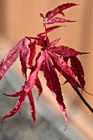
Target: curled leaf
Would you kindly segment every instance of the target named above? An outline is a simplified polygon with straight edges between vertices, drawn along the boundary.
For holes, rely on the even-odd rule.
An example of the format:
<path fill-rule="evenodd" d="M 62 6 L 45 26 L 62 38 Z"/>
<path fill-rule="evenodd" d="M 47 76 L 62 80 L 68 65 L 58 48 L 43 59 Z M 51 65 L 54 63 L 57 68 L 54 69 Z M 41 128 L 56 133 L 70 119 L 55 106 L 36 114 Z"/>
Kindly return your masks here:
<path fill-rule="evenodd" d="M 0 65 L 0 81 L 4 75 L 7 71 L 12 65 L 16 60 L 18 57 L 19 52 L 20 52 L 19 48 L 19 44 L 16 45 L 18 46 L 14 46 L 9 52 L 7 56 L 5 56 L 5 57 L 2 61 Z"/>
<path fill-rule="evenodd" d="M 8 53 L 3 59 L 0 65 L 0 81 L 4 75 L 7 71 L 12 65 L 16 60 L 18 57 L 19 53 L 21 53 L 21 58 L 24 58 L 22 59 L 21 59 L 22 65 L 22 69 L 23 73 L 25 73 L 25 69 L 26 65 L 28 62 L 28 57 L 29 55 L 28 50 L 29 50 L 28 46 L 30 42 L 29 43 L 29 39 L 25 38 L 24 38 L 21 40 L 12 47 Z M 23 53 L 24 55 L 26 51 L 27 56 L 23 55 Z M 25 49 L 26 50 L 22 49 L 25 45 Z"/>
<path fill-rule="evenodd" d="M 49 20 L 58 14 L 63 14 L 64 16 L 63 11 L 64 10 L 77 5 L 78 4 L 72 3 L 65 3 L 67 4 L 63 4 L 56 7 L 55 9 L 48 12 L 47 12 L 45 17 Z"/>
<path fill-rule="evenodd" d="M 24 92 L 24 86 L 23 86 L 20 91 L 15 93 L 16 94 L 6 94 L 4 93 L 3 95 L 12 97 L 16 97 L 21 96 Z"/>

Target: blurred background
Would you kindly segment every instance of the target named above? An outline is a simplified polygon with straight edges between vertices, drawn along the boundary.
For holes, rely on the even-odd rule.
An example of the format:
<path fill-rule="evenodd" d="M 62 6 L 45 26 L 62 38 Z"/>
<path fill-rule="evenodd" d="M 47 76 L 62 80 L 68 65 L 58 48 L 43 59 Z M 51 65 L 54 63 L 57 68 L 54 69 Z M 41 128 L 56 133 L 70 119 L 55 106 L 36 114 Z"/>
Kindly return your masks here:
<path fill-rule="evenodd" d="M 61 37 L 60 45 L 61 44 L 68 46 L 80 51 L 90 52 L 90 54 L 81 56 L 79 57 L 81 61 L 84 68 L 86 84 L 86 90 L 91 93 L 93 93 L 93 34 L 93 0 L 38 0 L 40 1 L 34 0 L 0 0 L 0 61 L 5 55 L 15 42 L 19 41 L 22 38 L 26 36 L 35 36 L 39 33 L 44 31 L 42 24 L 42 20 L 38 13 L 45 13 L 50 10 L 63 3 L 70 2 L 74 2 L 81 5 L 69 9 L 64 11 L 66 19 L 74 20 L 78 21 L 74 23 L 69 23 L 63 24 L 63 27 L 49 34 L 50 40 L 52 40 Z M 5 121 L 0 127 L 0 140 L 9 140 L 13 139 L 18 140 L 24 139 L 23 140 L 29 139 L 39 140 L 73 140 L 77 139 L 86 140 L 93 140 L 93 115 L 87 108 L 83 103 L 78 96 L 70 86 L 69 84 L 62 86 L 63 95 L 67 109 L 68 117 L 68 127 L 66 132 L 64 132 L 65 123 L 64 122 L 63 117 L 59 108 L 56 102 L 52 96 L 50 92 L 46 86 L 45 81 L 41 72 L 39 75 L 41 79 L 43 85 L 43 89 L 44 89 L 43 93 L 38 101 L 36 100 L 37 120 L 36 127 L 37 128 L 33 129 L 33 125 L 30 119 L 30 109 L 28 112 L 28 103 L 26 102 L 24 106 L 22 115 L 19 118 L 19 115 Z M 24 79 L 20 70 L 20 63 L 21 62 L 17 61 L 5 76 L 2 80 L 0 86 L 0 119 L 5 114 L 7 114 L 12 108 L 15 105 L 16 101 L 7 97 L 3 97 L 2 93 L 6 92 L 7 93 L 13 93 L 20 90 L 22 84 Z M 93 96 L 89 96 L 89 95 L 83 92 L 83 96 L 93 108 Z M 37 95 L 37 90 L 34 88 L 33 90 L 35 99 Z M 60 77 L 61 84 L 65 80 Z M 37 52 L 39 49 L 37 47 Z"/>

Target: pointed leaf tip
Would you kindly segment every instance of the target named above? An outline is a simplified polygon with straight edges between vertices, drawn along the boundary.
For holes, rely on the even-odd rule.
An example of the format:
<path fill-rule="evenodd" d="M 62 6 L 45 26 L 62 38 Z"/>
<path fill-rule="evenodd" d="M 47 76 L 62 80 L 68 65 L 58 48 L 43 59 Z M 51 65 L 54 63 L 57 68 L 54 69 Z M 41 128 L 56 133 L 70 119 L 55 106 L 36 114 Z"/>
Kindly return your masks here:
<path fill-rule="evenodd" d="M 40 17 L 44 18 L 44 16 L 41 12 L 40 15 Z"/>
<path fill-rule="evenodd" d="M 63 27 L 61 26 L 52 26 L 47 28 L 46 29 L 47 34 L 48 33 L 60 27 Z M 45 34 L 45 32 L 38 34 L 38 36 Z"/>
<path fill-rule="evenodd" d="M 20 48 L 20 42 L 16 44 L 11 48 L 13 49 L 10 49 L 10 51 L 8 53 L 3 59 L 0 65 L 0 81 L 4 75 L 12 65 L 16 60 L 18 57 L 18 55 L 20 51 L 19 46 Z"/>
<path fill-rule="evenodd" d="M 71 22 L 75 22 L 77 21 L 66 20 L 68 19 L 60 18 L 56 17 L 56 18 L 51 19 L 47 21 L 46 20 L 46 24 L 51 24 L 58 23 Z"/>
<path fill-rule="evenodd" d="M 33 97 L 31 89 L 28 94 L 29 103 L 30 107 L 33 120 L 33 124 L 35 128 L 36 119 L 35 112 L 35 106 Z"/>
<path fill-rule="evenodd" d="M 1 123 L 7 118 L 11 117 L 17 113 L 19 111 L 20 111 L 21 108 L 24 102 L 26 95 L 23 94 L 23 95 L 19 97 L 17 104 L 15 106 L 12 111 L 8 112 L 10 113 L 6 115 L 2 118 L 0 123 Z"/>
<path fill-rule="evenodd" d="M 75 49 L 65 46 L 55 46 L 57 47 L 50 48 L 50 50 L 53 54 L 53 52 L 62 56 L 63 57 L 69 57 L 67 58 L 78 55 L 88 54 L 88 52 L 80 52 L 75 50 Z"/>
<path fill-rule="evenodd" d="M 58 6 L 53 10 L 47 12 L 45 18 L 46 16 L 47 20 L 49 20 L 58 14 L 63 14 L 64 16 L 63 10 L 64 10 L 77 5 L 78 4 L 72 3 L 66 3 Z"/>
<path fill-rule="evenodd" d="M 50 48 L 54 46 L 58 43 L 61 38 L 57 38 L 59 39 L 54 40 L 49 44 L 48 48 Z"/>

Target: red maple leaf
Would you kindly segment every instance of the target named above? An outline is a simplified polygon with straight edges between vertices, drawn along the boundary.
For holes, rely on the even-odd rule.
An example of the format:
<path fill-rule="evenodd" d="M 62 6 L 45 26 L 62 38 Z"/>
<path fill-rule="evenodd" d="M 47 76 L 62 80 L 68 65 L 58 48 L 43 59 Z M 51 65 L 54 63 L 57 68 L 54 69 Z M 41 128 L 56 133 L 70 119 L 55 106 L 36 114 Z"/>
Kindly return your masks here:
<path fill-rule="evenodd" d="M 53 10 L 46 13 L 46 15 L 40 14 L 40 15 L 43 19 L 43 25 L 45 29 L 44 33 L 40 33 L 36 36 L 38 37 L 26 37 L 14 45 L 7 55 L 5 56 L 0 65 L 0 79 L 3 79 L 2 78 L 7 71 L 9 69 L 19 56 L 21 61 L 22 73 L 24 74 L 25 78 L 25 83 L 21 89 L 20 91 L 15 94 L 11 95 L 3 94 L 12 97 L 19 97 L 18 101 L 13 110 L 9 112 L 9 114 L 4 116 L 1 120 L 1 122 L 6 118 L 8 118 L 14 115 L 19 111 L 20 111 L 21 107 L 24 102 L 26 96 L 28 96 L 29 104 L 30 104 L 31 112 L 34 124 L 35 125 L 36 118 L 35 115 L 35 107 L 31 89 L 32 89 L 34 85 L 38 88 L 39 93 L 38 97 L 40 96 L 43 90 L 40 80 L 38 76 L 39 71 L 42 71 L 46 80 L 46 84 L 47 86 L 50 90 L 57 101 L 60 108 L 63 114 L 66 124 L 65 130 L 67 126 L 67 116 L 66 109 L 60 84 L 58 75 L 57 74 L 56 69 L 66 80 L 66 82 L 69 82 L 73 87 L 80 88 L 84 90 L 85 83 L 84 76 L 83 68 L 77 56 L 80 55 L 85 54 L 87 53 L 76 51 L 76 50 L 63 45 L 58 46 L 56 45 L 60 39 L 60 38 L 56 39 L 51 42 L 50 41 L 48 37 L 48 33 L 62 26 L 57 25 L 59 26 L 52 26 L 47 28 L 46 25 L 48 24 L 68 22 L 74 22 L 72 21 L 57 17 L 54 17 L 59 14 L 65 15 L 63 13 L 64 10 L 73 6 L 77 5 L 78 4 L 70 3 L 66 3 L 68 4 L 63 4 L 57 7 Z M 36 51 L 36 47 L 37 45 L 41 47 L 41 51 L 38 54 L 36 58 L 35 64 L 33 64 L 33 60 L 35 56 Z M 29 75 L 27 78 L 27 70 L 29 69 L 31 70 Z M 68 59 L 70 59 L 71 63 L 71 65 L 68 64 Z M 78 80 L 75 78 L 78 77 Z"/>

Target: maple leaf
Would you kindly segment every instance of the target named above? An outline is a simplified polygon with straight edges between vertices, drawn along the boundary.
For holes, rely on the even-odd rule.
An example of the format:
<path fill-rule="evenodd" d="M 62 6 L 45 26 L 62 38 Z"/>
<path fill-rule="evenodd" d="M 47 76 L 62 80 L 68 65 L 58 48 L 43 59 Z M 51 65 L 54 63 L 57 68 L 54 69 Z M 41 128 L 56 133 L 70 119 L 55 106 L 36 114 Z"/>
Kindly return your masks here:
<path fill-rule="evenodd" d="M 20 50 L 20 62 L 21 60 L 22 71 L 25 76 L 26 79 L 27 77 L 27 73 L 26 75 L 27 71 L 27 67 L 29 62 L 29 60 L 31 60 L 31 57 L 33 61 L 33 58 L 30 56 L 33 56 L 29 54 L 31 54 L 31 49 L 29 49 L 34 47 L 33 46 L 29 48 L 29 46 L 31 43 L 28 39 L 25 39 L 23 42 L 22 46 Z M 30 61 L 30 66 L 31 64 L 31 63 Z M 28 41 L 28 42 L 27 43 L 27 41 Z M 29 43 L 29 44 L 28 45 L 28 43 Z"/>
<path fill-rule="evenodd" d="M 3 122 L 3 120 L 12 116 L 15 115 L 17 112 L 20 111 L 21 108 L 23 103 L 23 104 L 26 96 L 26 94 L 24 94 L 24 87 L 22 87 L 20 92 L 17 92 L 15 95 L 7 95 L 7 96 L 11 96 L 11 97 L 17 97 L 17 96 L 20 96 L 17 103 L 15 106 L 12 111 L 9 112 L 9 114 L 6 115 L 1 119 L 1 124 Z M 5 94 L 6 95 L 6 94 Z"/>
<path fill-rule="evenodd" d="M 54 9 L 46 13 L 45 19 L 46 17 L 48 20 L 52 18 L 58 14 L 60 14 L 64 15 L 63 10 L 67 9 L 73 6 L 74 6 L 78 5 L 74 3 L 65 3 L 67 4 L 63 4 L 58 6 Z"/>
<path fill-rule="evenodd" d="M 34 126 L 35 127 L 36 120 L 35 111 L 35 107 L 34 100 L 32 95 L 32 91 L 30 90 L 27 95 L 28 95 L 29 102 L 31 110 L 32 118 L 33 118 Z"/>
<path fill-rule="evenodd" d="M 39 57 L 37 61 L 37 65 L 36 69 L 32 72 L 30 74 L 27 81 L 26 80 L 25 87 L 25 92 L 29 92 L 30 89 L 31 91 L 31 87 L 32 89 L 35 84 L 36 78 L 37 80 L 38 73 L 44 60 L 44 58 L 45 52 L 41 51 L 41 55 Z"/>
<path fill-rule="evenodd" d="M 29 47 L 30 43 L 30 40 L 26 38 L 24 38 L 21 40 L 12 47 L 8 53 L 3 59 L 0 65 L 0 81 L 4 75 L 7 71 L 12 65 L 16 60 L 18 57 L 20 53 L 20 59 L 22 67 L 22 69 L 23 75 L 24 73 L 26 78 L 27 65 L 29 61 L 28 62 L 29 58 L 29 55 L 30 51 Z"/>
<path fill-rule="evenodd" d="M 31 68 L 33 61 L 33 60 L 35 56 L 36 52 L 36 41 L 35 39 L 32 43 L 31 41 L 30 47 L 29 45 L 30 51 L 29 62 L 28 63 Z"/>
<path fill-rule="evenodd" d="M 47 28 L 46 29 L 46 33 L 48 33 L 54 30 L 59 28 L 60 27 L 62 26 L 52 26 Z M 45 34 L 45 32 L 38 34 L 38 36 Z"/>
<path fill-rule="evenodd" d="M 91 111 L 93 112 L 93 110 L 80 94 L 78 89 L 76 88 L 79 88 L 85 91 L 84 89 L 85 85 L 84 74 L 83 68 L 81 63 L 77 56 L 80 55 L 87 54 L 86 52 L 82 52 L 76 51 L 76 50 L 63 45 L 57 46 L 55 45 L 59 42 L 60 38 L 58 38 L 50 42 L 48 35 L 48 33 L 57 29 L 62 26 L 52 26 L 47 28 L 46 25 L 50 24 L 59 23 L 69 22 L 73 22 L 75 21 L 68 20 L 63 18 L 55 17 L 56 15 L 60 14 L 64 15 L 63 11 L 69 8 L 77 5 L 78 4 L 71 3 L 67 3 L 58 6 L 53 10 L 47 12 L 45 16 L 43 15 L 45 14 L 40 13 L 41 18 L 43 18 L 43 26 L 45 29 L 45 31 L 41 33 L 37 34 L 37 36 L 35 37 L 26 37 L 21 40 L 12 47 L 6 56 L 5 56 L 0 65 L 0 81 L 4 75 L 7 71 L 9 69 L 19 56 L 21 64 L 21 68 L 22 72 L 25 77 L 25 81 L 20 91 L 15 93 L 15 94 L 10 95 L 4 94 L 4 95 L 12 97 L 19 97 L 18 101 L 14 108 L 6 115 L 1 119 L 1 123 L 2 123 L 4 119 L 8 118 L 14 115 L 18 112 L 20 112 L 20 110 L 25 100 L 26 96 L 28 97 L 30 107 L 33 120 L 35 126 L 36 119 L 35 110 L 35 106 L 33 97 L 31 89 L 32 89 L 34 85 L 36 86 L 39 92 L 38 97 L 40 96 L 43 90 L 41 83 L 41 82 L 38 75 L 39 71 L 43 72 L 46 82 L 47 87 L 48 87 L 56 100 L 61 110 L 66 123 L 65 127 L 65 131 L 67 127 L 67 118 L 66 107 L 64 102 L 63 95 L 60 84 L 59 79 L 59 78 L 56 71 L 58 71 L 66 80 L 66 82 L 69 82 L 73 88 Z M 35 62 L 33 65 L 33 61 L 35 57 L 36 52 L 36 48 L 37 46 L 41 47 L 41 50 L 37 55 Z M 29 68 L 30 72 L 27 78 L 27 72 Z M 70 64 L 67 63 L 70 58 Z"/>
<path fill-rule="evenodd" d="M 74 56 L 70 57 L 71 62 L 71 66 L 72 70 L 75 74 L 75 76 L 77 76 L 82 88 L 84 88 L 85 85 L 84 74 L 83 68 L 81 63 L 77 57 L 76 56 L 72 57 Z M 77 70 L 77 68 L 78 68 L 78 69 Z"/>
<path fill-rule="evenodd" d="M 37 74 L 37 77 L 35 81 L 35 85 L 38 89 L 39 92 L 38 97 L 38 99 L 41 94 L 43 90 L 40 79 L 39 78 Z M 36 69 L 37 61 L 40 55 L 41 54 L 39 54 L 36 59 L 36 65 L 31 67 L 30 70 L 31 68 L 31 73 Z"/>
<path fill-rule="evenodd" d="M 74 21 L 73 21 L 61 18 L 57 17 L 52 19 L 51 19 L 45 22 L 47 24 L 62 23 L 67 22 L 76 22 Z"/>
<path fill-rule="evenodd" d="M 17 103 L 13 109 L 11 110 L 13 111 L 8 112 L 10 113 L 6 115 L 1 119 L 1 123 L 2 123 L 4 119 L 8 118 L 14 115 L 19 111 L 20 112 L 22 106 L 25 100 L 25 97 L 28 96 L 29 104 L 30 104 L 31 112 L 34 124 L 35 127 L 36 118 L 35 113 L 35 106 L 32 94 L 32 92 L 30 89 L 29 92 L 25 92 L 24 90 L 24 86 L 23 86 L 20 91 L 15 94 L 10 95 L 6 94 L 4 94 L 4 95 L 12 97 L 16 97 L 20 96 Z"/>
<path fill-rule="evenodd" d="M 43 71 L 44 73 L 44 75 L 46 79 L 48 88 L 50 89 L 53 95 L 57 101 L 60 108 L 63 114 L 66 124 L 65 130 L 67 126 L 67 116 L 65 108 L 66 109 L 64 102 L 63 103 L 63 99 L 61 89 L 59 79 L 56 72 L 53 67 L 49 59 L 49 57 L 47 53 L 46 52 L 45 62 L 45 66 Z"/>

